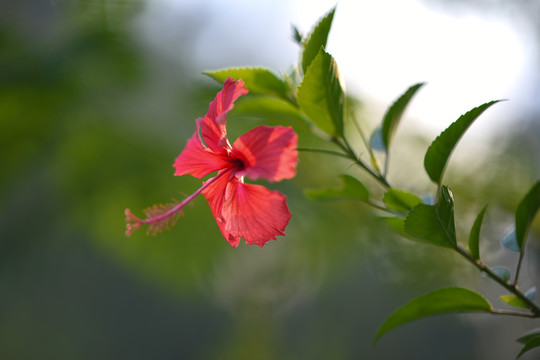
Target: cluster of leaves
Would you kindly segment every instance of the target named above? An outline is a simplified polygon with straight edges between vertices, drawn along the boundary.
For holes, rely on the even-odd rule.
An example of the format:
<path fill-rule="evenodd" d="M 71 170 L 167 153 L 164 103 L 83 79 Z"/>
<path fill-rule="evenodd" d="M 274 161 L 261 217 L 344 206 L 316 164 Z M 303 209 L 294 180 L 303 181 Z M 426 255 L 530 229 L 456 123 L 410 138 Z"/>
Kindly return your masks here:
<path fill-rule="evenodd" d="M 451 155 L 458 142 L 474 121 L 485 111 L 499 101 L 492 101 L 476 107 L 462 115 L 436 138 L 428 148 L 424 158 L 424 169 L 437 188 L 434 203 L 427 204 L 417 195 L 390 185 L 387 179 L 389 157 L 393 137 L 409 103 L 424 83 L 412 85 L 389 107 L 380 124 L 368 139 L 355 119 L 353 110 L 348 108 L 346 95 L 340 77 L 336 61 L 325 49 L 335 10 L 333 8 L 306 37 L 294 27 L 294 38 L 301 47 L 300 65 L 281 77 L 265 68 L 239 68 L 210 71 L 205 73 L 221 83 L 228 77 L 242 78 L 251 92 L 259 95 L 251 98 L 251 106 L 273 108 L 275 112 L 293 113 L 307 123 L 315 133 L 335 146 L 336 150 L 320 149 L 299 149 L 309 151 L 317 151 L 349 159 L 364 170 L 385 189 L 382 201 L 373 200 L 368 189 L 359 179 L 348 175 L 340 175 L 344 185 L 338 189 L 307 190 L 307 195 L 314 199 L 346 198 L 360 200 L 388 214 L 384 219 L 401 235 L 417 242 L 430 244 L 453 250 L 500 285 L 509 293 L 499 298 L 517 310 L 498 310 L 482 295 L 467 289 L 456 287 L 439 289 L 417 298 L 395 311 L 381 326 L 375 337 L 375 341 L 389 331 L 407 322 L 431 315 L 453 312 L 480 312 L 536 318 L 540 317 L 540 308 L 533 302 L 536 291 L 534 287 L 524 292 L 518 286 L 520 268 L 523 259 L 528 231 L 540 204 L 540 182 L 536 183 L 521 201 L 515 215 L 515 231 L 504 238 L 503 246 L 519 253 L 518 264 L 513 281 L 508 269 L 500 267 L 491 268 L 482 261 L 479 248 L 481 227 L 486 207 L 479 212 L 471 230 L 467 247 L 461 245 L 457 238 L 455 226 L 454 197 L 449 187 L 443 183 L 444 174 Z M 369 155 L 369 164 L 356 154 L 349 142 L 345 128 L 346 121 L 353 121 Z M 525 344 L 518 356 L 540 345 L 540 330 L 536 330 L 517 340 Z M 378 157 L 384 158 L 384 166 L 379 166 Z"/>

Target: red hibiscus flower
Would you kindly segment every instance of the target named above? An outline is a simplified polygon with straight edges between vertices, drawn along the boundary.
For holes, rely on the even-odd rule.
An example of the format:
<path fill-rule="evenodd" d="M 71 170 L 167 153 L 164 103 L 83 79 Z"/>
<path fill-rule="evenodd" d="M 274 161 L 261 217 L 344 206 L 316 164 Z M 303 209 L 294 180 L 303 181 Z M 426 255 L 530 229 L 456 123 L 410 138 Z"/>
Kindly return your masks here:
<path fill-rule="evenodd" d="M 196 131 L 174 163 L 175 175 L 184 175 L 189 174 L 199 179 L 217 170 L 217 175 L 204 182 L 201 188 L 181 202 L 171 205 L 155 206 L 146 210 L 147 219 L 141 220 L 126 209 L 127 223 L 127 236 L 142 225 L 149 225 L 148 231 L 156 233 L 176 220 L 184 206 L 197 196 L 202 193 L 208 202 L 223 236 L 234 247 L 238 246 L 241 237 L 249 244 L 256 244 L 262 247 L 269 240 L 275 240 L 277 235 L 283 235 L 291 216 L 284 195 L 277 191 L 271 191 L 263 186 L 243 183 L 245 176 L 253 179 L 262 178 L 272 182 L 295 177 L 297 160 L 297 136 L 291 127 L 278 127 L 259 126 L 240 136 L 231 146 L 226 135 L 226 115 L 233 108 L 235 99 L 249 92 L 242 81 L 228 78 L 225 82 L 224 87 L 210 104 L 208 112 L 205 117 L 196 120 Z"/>

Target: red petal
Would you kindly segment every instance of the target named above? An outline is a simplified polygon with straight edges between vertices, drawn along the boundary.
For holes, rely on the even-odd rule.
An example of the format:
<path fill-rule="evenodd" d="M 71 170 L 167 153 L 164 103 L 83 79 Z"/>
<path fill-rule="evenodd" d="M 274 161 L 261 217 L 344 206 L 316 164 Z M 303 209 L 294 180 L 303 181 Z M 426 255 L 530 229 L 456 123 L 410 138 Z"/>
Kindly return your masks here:
<path fill-rule="evenodd" d="M 239 96 L 247 94 L 248 91 L 242 80 L 235 80 L 228 78 L 224 84 L 224 88 L 217 94 L 215 98 L 210 104 L 207 114 L 202 122 L 201 129 L 201 136 L 205 144 L 214 152 L 223 154 L 228 153 L 230 146 L 226 137 L 226 118 L 227 114 L 234 106 L 234 102 Z"/>
<path fill-rule="evenodd" d="M 226 191 L 226 197 L 221 212 L 224 222 L 224 229 L 226 233 L 235 238 L 241 237 L 245 239 L 246 243 L 250 245 L 255 244 L 262 247 L 269 240 L 276 240 L 276 235 L 285 235 L 284 231 L 289 222 L 291 215 L 286 203 L 286 197 L 278 191 L 271 191 L 260 185 L 256 185 L 244 184 L 235 178 L 230 181 Z"/>
<path fill-rule="evenodd" d="M 232 159 L 230 157 L 220 154 L 213 153 L 210 149 L 203 147 L 197 130 L 190 140 L 188 140 L 187 144 L 183 151 L 176 159 L 173 166 L 176 168 L 175 175 L 182 175 L 189 174 L 199 179 L 212 172 L 226 168 L 231 166 Z M 202 119 L 197 119 L 197 129 L 198 130 Z"/>
<path fill-rule="evenodd" d="M 229 183 L 229 175 L 225 174 L 218 180 L 201 192 L 207 200 L 211 209 L 212 213 L 215 218 L 219 228 L 225 238 L 232 246 L 237 247 L 241 237 L 231 235 L 226 229 L 226 224 L 222 215 L 222 211 L 225 200 L 226 189 Z M 221 176 L 220 172 L 217 176 Z"/>
<path fill-rule="evenodd" d="M 226 224 L 222 221 L 216 220 L 219 228 L 221 232 L 224 237 L 229 243 L 231 246 L 236 247 L 239 245 L 240 240 L 240 236 L 234 236 L 225 230 Z"/>
<path fill-rule="evenodd" d="M 278 181 L 294 177 L 296 173 L 297 157 L 297 136 L 291 127 L 285 127 L 279 126 L 275 127 L 263 126 L 259 126 L 249 131 L 240 137 L 234 142 L 231 157 L 238 158 L 244 163 L 245 173 L 248 177 L 255 179 L 261 177 L 271 181 Z"/>

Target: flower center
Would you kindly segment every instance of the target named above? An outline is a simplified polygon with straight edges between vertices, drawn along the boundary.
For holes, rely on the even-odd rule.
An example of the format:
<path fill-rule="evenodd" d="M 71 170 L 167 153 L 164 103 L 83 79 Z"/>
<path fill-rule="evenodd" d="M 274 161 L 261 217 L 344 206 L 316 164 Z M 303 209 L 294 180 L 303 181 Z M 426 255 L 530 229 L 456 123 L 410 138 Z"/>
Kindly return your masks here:
<path fill-rule="evenodd" d="M 242 160 L 238 158 L 234 158 L 232 161 L 232 166 L 235 170 L 235 172 L 240 172 L 244 170 L 245 169 L 245 165 L 243 161 Z"/>

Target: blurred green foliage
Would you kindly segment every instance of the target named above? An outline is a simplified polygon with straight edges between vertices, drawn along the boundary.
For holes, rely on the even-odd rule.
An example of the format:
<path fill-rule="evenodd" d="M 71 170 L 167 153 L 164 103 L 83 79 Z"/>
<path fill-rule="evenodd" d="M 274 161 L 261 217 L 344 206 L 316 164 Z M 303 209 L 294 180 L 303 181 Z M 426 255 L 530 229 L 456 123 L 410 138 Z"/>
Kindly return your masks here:
<path fill-rule="evenodd" d="M 339 186 L 338 173 L 354 171 L 347 162 L 302 152 L 296 180 L 269 185 L 287 195 L 293 217 L 286 236 L 261 248 L 242 245 L 233 250 L 222 237 L 203 198 L 196 200 L 173 230 L 153 238 L 141 232 L 125 238 L 123 209 L 127 207 L 136 212 L 154 203 L 189 194 L 200 186 L 200 181 L 190 177 L 173 177 L 172 163 L 194 130 L 194 119 L 205 113 L 219 87 L 183 63 L 171 62 L 142 40 L 133 23 L 146 7 L 143 1 L 77 1 L 8 4 L 0 28 L 0 259 L 0 359 L 277 359 L 340 359 L 359 358 L 396 359 L 406 352 L 415 358 L 474 359 L 485 351 L 474 342 L 482 337 L 473 325 L 455 316 L 413 324 L 414 333 L 401 328 L 374 348 L 369 346 L 378 326 L 391 310 L 422 291 L 454 283 L 453 275 L 472 272 L 455 269 L 456 259 L 431 246 L 423 247 L 397 238 L 360 202 L 314 202 L 303 197 L 303 188 Z M 292 113 L 290 119 L 263 119 L 270 111 L 253 105 L 275 106 L 255 97 L 241 101 L 229 118 L 230 139 L 261 123 L 293 125 L 299 134 L 301 146 L 323 146 Z M 458 282 L 475 282 L 478 274 L 461 277 Z M 466 188 L 456 180 L 456 187 L 467 194 Z"/>

